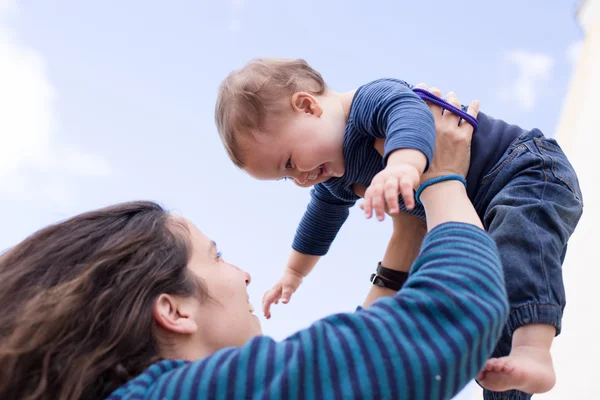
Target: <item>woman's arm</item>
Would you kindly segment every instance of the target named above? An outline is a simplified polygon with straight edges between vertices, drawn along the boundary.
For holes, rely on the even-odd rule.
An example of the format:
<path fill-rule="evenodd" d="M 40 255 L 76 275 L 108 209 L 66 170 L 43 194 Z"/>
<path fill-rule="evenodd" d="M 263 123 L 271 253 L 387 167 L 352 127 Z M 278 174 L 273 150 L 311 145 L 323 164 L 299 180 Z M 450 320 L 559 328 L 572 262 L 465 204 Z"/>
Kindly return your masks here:
<path fill-rule="evenodd" d="M 256 337 L 241 348 L 224 349 L 202 360 L 190 363 L 155 382 L 152 395 L 174 398 L 350 398 L 369 399 L 394 398 L 417 399 L 449 399 L 478 373 L 492 351 L 501 332 L 508 313 L 508 307 L 499 255 L 493 240 L 482 229 L 463 188 L 452 181 L 434 185 L 423 191 L 421 198 L 431 221 L 418 258 L 411 269 L 411 275 L 401 291 L 394 296 L 381 299 L 369 308 L 352 313 L 338 314 L 323 319 L 279 343 L 267 337 Z"/>
<path fill-rule="evenodd" d="M 422 178 L 422 182 L 435 177 L 452 173 L 461 175 L 465 177 L 468 172 L 470 163 L 470 144 L 473 131 L 471 126 L 466 122 L 461 122 L 459 127 L 459 117 L 449 112 L 444 114 L 441 107 L 437 104 L 427 103 L 434 119 L 436 131 L 435 156 L 429 170 Z M 408 272 L 412 263 L 418 254 L 426 230 L 422 220 L 401 212 L 393 217 L 394 229 L 382 263 L 387 268 Z M 396 291 L 372 285 L 362 307 L 367 307 L 379 298 L 394 295 Z M 455 210 L 444 208 L 458 217 L 466 217 L 473 223 L 482 226 L 470 203 L 465 207 L 461 207 Z M 374 146 L 383 157 L 385 149 L 385 143 L 383 139 L 375 139 Z M 444 210 L 443 205 L 445 199 L 434 194 L 431 200 L 439 202 L 435 208 L 430 205 L 430 209 Z M 479 101 L 470 104 L 469 113 L 476 118 L 479 111 Z M 460 102 L 454 93 L 449 93 L 448 100 L 455 107 L 460 108 Z M 426 212 L 430 228 L 437 225 L 436 216 Z M 355 192 L 360 197 L 364 197 L 365 188 L 359 185 L 354 185 Z M 418 84 L 418 88 L 428 90 L 425 84 Z M 433 89 L 438 97 L 442 97 L 441 92 L 437 89 Z M 450 184 L 456 186 L 456 182 Z"/>
<path fill-rule="evenodd" d="M 483 230 L 467 223 L 446 223 L 434 227 L 426 236 L 420 256 L 413 266 L 411 276 L 397 295 L 381 299 L 369 308 L 354 313 L 338 314 L 323 319 L 279 343 L 267 337 L 256 337 L 241 348 L 224 349 L 202 360 L 191 363 L 160 379 L 153 387 L 153 395 L 182 399 L 203 398 L 235 399 L 242 398 L 289 398 L 424 399 L 449 399 L 478 373 L 493 349 L 502 329 L 508 310 L 500 261 L 494 242 Z"/>
<path fill-rule="evenodd" d="M 412 265 L 419 253 L 424 238 L 427 231 L 425 222 L 419 218 L 405 212 L 401 212 L 391 216 L 393 223 L 393 231 L 382 261 L 382 265 L 390 269 L 405 272 L 409 272 Z M 397 291 L 379 286 L 372 285 L 363 304 L 363 307 L 368 307 L 381 297 L 386 297 L 395 295 Z M 384 139 L 375 139 L 374 146 L 383 158 L 384 150 Z M 359 197 L 364 197 L 365 188 L 359 185 L 355 185 L 354 190 Z M 431 105 L 434 108 L 439 106 Z"/>
<path fill-rule="evenodd" d="M 398 215 L 392 216 L 393 226 L 393 231 L 389 242 L 381 263 L 387 268 L 408 273 L 418 255 L 427 230 L 425 222 L 419 218 L 401 211 Z M 363 304 L 363 307 L 368 307 L 380 298 L 395 295 L 397 291 L 376 285 L 372 285 Z M 373 265 L 373 270 L 375 269 L 375 265 Z"/>

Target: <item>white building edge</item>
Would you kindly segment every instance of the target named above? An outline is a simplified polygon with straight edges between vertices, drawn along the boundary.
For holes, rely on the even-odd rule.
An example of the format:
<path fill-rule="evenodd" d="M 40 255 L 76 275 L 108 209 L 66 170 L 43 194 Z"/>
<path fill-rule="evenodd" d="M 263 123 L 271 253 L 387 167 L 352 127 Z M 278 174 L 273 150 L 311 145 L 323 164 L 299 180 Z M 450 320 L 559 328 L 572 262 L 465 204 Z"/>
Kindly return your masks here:
<path fill-rule="evenodd" d="M 578 174 L 583 195 L 584 207 L 583 217 L 570 241 L 563 270 L 567 299 L 567 305 L 564 316 L 562 333 L 555 341 L 552 352 L 557 375 L 557 386 L 549 393 L 533 397 L 542 399 L 579 400 L 600 399 L 600 301 L 600 0 L 583 0 L 579 5 L 577 16 L 585 36 L 581 52 L 578 57 L 556 134 L 557 140 L 568 156 Z"/>
<path fill-rule="evenodd" d="M 556 387 L 548 393 L 532 396 L 536 400 L 600 400 L 600 0 L 582 0 L 577 10 L 577 18 L 585 36 L 580 54 L 577 59 L 555 137 L 568 156 L 578 174 L 584 201 L 584 214 L 569 243 L 567 255 L 563 268 L 567 305 L 563 319 L 563 331 L 555 340 L 552 351 L 557 377 Z M 477 390 L 475 399 L 481 399 L 481 390 Z"/>

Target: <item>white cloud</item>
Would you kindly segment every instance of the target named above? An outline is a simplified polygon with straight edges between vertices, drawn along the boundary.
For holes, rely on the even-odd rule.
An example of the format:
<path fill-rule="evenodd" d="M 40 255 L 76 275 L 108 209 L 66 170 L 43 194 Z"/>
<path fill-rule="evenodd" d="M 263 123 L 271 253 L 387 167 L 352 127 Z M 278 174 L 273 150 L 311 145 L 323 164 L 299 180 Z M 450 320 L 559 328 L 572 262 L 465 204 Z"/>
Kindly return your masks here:
<path fill-rule="evenodd" d="M 53 108 L 53 104 L 56 94 L 48 78 L 43 57 L 39 52 L 23 46 L 17 42 L 15 33 L 5 21 L 10 17 L 17 15 L 16 2 L 11 0 L 0 0 L 0 193 L 19 199 L 30 197 L 40 197 L 46 200 L 52 200 L 59 205 L 66 205 L 72 203 L 74 191 L 68 184 L 69 179 L 75 176 L 105 176 L 110 174 L 110 166 L 103 158 L 62 145 L 54 135 L 57 127 Z"/>
<path fill-rule="evenodd" d="M 568 48 L 566 53 L 567 59 L 571 64 L 571 65 L 575 65 L 577 62 L 583 48 L 583 41 L 579 41 L 571 44 Z"/>
<path fill-rule="evenodd" d="M 541 53 L 534 53 L 523 50 L 513 50 L 506 53 L 506 60 L 513 64 L 517 67 L 517 77 L 508 87 L 503 93 L 505 100 L 515 102 L 525 110 L 530 110 L 534 108 L 538 100 L 542 84 L 550 79 L 552 68 L 554 64 L 553 58 L 548 55 Z"/>

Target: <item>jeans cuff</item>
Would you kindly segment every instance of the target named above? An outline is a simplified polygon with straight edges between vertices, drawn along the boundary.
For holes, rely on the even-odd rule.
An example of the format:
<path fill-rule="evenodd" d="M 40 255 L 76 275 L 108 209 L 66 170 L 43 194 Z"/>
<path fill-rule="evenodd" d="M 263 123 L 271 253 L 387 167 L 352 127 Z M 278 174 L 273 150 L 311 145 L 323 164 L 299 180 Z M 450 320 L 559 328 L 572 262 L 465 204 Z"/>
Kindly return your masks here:
<path fill-rule="evenodd" d="M 532 395 L 527 393 L 515 390 L 511 390 L 503 392 L 494 392 L 484 389 L 483 394 L 483 399 L 486 400 L 528 400 L 532 398 Z"/>
<path fill-rule="evenodd" d="M 511 336 L 516 329 L 522 326 L 532 324 L 544 324 L 554 326 L 556 330 L 556 337 L 560 334 L 561 330 L 562 310 L 559 306 L 548 304 L 540 304 L 530 303 L 511 308 L 510 314 L 507 322 L 507 326 L 510 336 Z"/>

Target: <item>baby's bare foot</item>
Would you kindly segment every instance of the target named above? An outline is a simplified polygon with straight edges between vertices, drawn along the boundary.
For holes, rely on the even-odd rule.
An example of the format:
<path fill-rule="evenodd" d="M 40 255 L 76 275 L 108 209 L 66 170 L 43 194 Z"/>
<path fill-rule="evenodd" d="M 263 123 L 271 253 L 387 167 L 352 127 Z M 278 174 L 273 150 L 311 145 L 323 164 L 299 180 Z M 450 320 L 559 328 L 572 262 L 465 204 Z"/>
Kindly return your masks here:
<path fill-rule="evenodd" d="M 498 358 L 493 358 L 489 360 L 477 378 L 480 384 L 485 388 L 492 391 L 504 391 L 514 389 L 522 391 L 530 394 L 547 392 L 555 385 L 555 374 L 551 356 L 548 350 L 527 346 L 518 346 L 513 348 L 509 356 Z"/>

